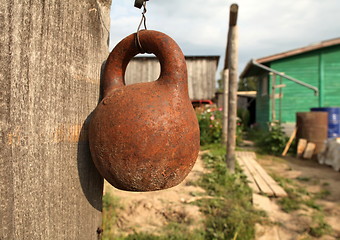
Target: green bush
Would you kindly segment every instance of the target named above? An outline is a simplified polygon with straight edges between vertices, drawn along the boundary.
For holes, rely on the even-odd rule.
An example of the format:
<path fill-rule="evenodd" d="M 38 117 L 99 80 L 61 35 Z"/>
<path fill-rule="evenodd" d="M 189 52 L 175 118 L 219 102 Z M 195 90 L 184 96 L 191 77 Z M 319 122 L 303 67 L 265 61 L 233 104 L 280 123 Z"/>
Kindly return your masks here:
<path fill-rule="evenodd" d="M 240 125 L 245 129 L 247 128 L 250 120 L 250 114 L 248 110 L 244 108 L 240 108 L 238 109 L 237 110 L 237 116 L 239 120 Z"/>
<path fill-rule="evenodd" d="M 281 123 L 273 123 L 269 131 L 263 132 L 265 131 L 257 131 L 257 135 L 254 140 L 255 140 L 256 145 L 260 150 L 261 152 L 269 154 L 280 155 L 284 149 L 288 139 L 283 130 L 283 127 L 279 124 Z"/>
<path fill-rule="evenodd" d="M 221 108 L 219 109 L 209 106 L 208 106 L 203 109 L 197 109 L 196 113 L 199 124 L 200 130 L 200 141 L 202 146 L 210 144 L 218 144 L 222 143 L 223 131 L 222 127 L 223 125 L 223 113 Z M 238 118 L 237 122 L 236 135 L 236 141 L 237 145 L 242 142 L 243 137 L 243 133 L 245 128 L 245 124 L 244 124 L 242 119 Z M 246 116 L 246 113 L 242 114 Z"/>
<path fill-rule="evenodd" d="M 222 135 L 222 113 L 221 109 L 215 109 L 211 107 L 207 107 L 200 111 L 197 111 L 197 117 L 200 129 L 200 137 L 201 145 L 204 145 L 216 143 L 221 143 Z"/>

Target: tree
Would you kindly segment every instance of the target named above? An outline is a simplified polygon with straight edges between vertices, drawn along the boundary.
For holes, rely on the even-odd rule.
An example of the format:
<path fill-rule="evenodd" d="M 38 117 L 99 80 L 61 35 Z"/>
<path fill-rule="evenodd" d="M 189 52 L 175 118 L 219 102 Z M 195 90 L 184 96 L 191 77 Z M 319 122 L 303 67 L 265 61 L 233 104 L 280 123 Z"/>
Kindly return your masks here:
<path fill-rule="evenodd" d="M 255 77 L 247 77 L 249 78 L 244 78 L 239 80 L 238 86 L 238 90 L 241 91 L 256 91 L 257 89 L 257 78 Z"/>
<path fill-rule="evenodd" d="M 34 1 L 5 0 L 0 3 L 1 34 L 0 57 L 1 55 L 0 72 L 1 107 L 0 116 L 1 139 L 0 144 L 0 239 L 97 239 L 97 230 L 101 225 L 101 217 L 103 180 L 96 170 L 91 160 L 87 140 L 87 118 L 98 102 L 99 93 L 100 71 L 102 63 L 108 55 L 109 13 L 111 2 L 107 0 L 58 1 L 54 0 Z"/>

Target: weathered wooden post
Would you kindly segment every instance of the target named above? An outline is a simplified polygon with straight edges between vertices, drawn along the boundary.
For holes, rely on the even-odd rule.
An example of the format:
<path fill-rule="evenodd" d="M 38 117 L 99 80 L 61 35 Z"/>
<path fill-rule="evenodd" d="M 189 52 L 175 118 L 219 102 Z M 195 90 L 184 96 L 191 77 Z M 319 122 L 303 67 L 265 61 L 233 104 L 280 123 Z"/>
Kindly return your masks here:
<path fill-rule="evenodd" d="M 97 239 L 98 235 L 97 230 L 101 225 L 102 194 L 103 180 L 93 165 L 88 148 L 87 133 L 87 118 L 98 102 L 101 64 L 108 55 L 109 14 L 111 0 L 51 1 L 15 1 L 5 0 L 0 2 L 1 35 L 0 54 L 1 58 L 0 67 L 0 88 L 1 92 L 0 103 L 0 128 L 1 132 L 0 145 L 0 239 Z"/>
<path fill-rule="evenodd" d="M 237 98 L 238 76 L 238 31 L 237 24 L 238 4 L 232 4 L 230 8 L 230 20 L 229 24 L 228 45 L 228 56 L 225 56 L 228 58 L 229 74 L 229 89 L 228 120 L 227 150 L 226 158 L 228 169 L 233 173 L 235 169 L 235 148 L 236 144 L 237 110 Z"/>
<path fill-rule="evenodd" d="M 222 140 L 225 145 L 227 143 L 228 129 L 228 111 L 229 91 L 229 83 L 228 79 L 229 79 L 228 59 L 228 53 L 229 49 L 228 45 L 229 41 L 229 32 L 228 34 L 226 50 L 224 67 L 222 75 L 223 85 L 223 124 L 222 129 L 223 133 Z"/>
<path fill-rule="evenodd" d="M 229 62 L 230 50 L 231 32 L 230 30 L 231 26 L 236 25 L 238 5 L 237 4 L 233 4 L 230 8 L 229 19 L 229 26 L 227 38 L 226 50 L 225 57 L 224 66 L 222 74 L 223 86 L 223 141 L 226 145 L 227 142 L 228 134 L 228 116 L 229 94 Z"/>

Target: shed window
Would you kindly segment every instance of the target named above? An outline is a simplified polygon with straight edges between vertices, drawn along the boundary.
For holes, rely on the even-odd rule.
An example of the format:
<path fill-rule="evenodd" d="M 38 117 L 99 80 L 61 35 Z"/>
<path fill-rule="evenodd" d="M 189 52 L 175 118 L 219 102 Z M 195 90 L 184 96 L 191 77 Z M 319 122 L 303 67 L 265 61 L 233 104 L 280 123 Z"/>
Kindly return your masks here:
<path fill-rule="evenodd" d="M 261 80 L 261 92 L 262 96 L 264 96 L 268 95 L 268 76 L 266 75 L 262 75 Z"/>

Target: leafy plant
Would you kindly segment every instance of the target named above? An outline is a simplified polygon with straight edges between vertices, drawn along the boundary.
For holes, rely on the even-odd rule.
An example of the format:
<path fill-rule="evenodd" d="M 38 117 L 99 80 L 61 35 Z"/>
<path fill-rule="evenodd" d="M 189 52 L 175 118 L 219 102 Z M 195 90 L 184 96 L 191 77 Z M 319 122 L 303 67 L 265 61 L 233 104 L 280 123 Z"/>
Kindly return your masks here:
<path fill-rule="evenodd" d="M 241 91 L 256 91 L 257 89 L 257 77 L 249 77 L 245 78 L 241 78 L 238 83 L 238 90 Z"/>
<path fill-rule="evenodd" d="M 197 118 L 199 123 L 200 131 L 200 137 L 201 145 L 203 145 L 215 143 L 221 143 L 222 135 L 222 114 L 221 110 L 223 109 L 217 109 L 209 106 L 203 109 L 199 109 L 197 112 Z"/>
<path fill-rule="evenodd" d="M 249 123 L 250 118 L 250 114 L 248 110 L 244 108 L 241 108 L 237 109 L 237 116 L 239 120 L 238 122 L 240 126 L 242 126 L 243 129 L 246 129 Z"/>
<path fill-rule="evenodd" d="M 279 124 L 281 123 L 273 123 L 269 131 L 265 132 L 258 132 L 258 136 L 255 140 L 256 146 L 259 147 L 262 152 L 270 154 L 279 155 L 281 154 L 288 140 L 288 138 L 285 134 L 283 130 L 283 127 Z"/>
<path fill-rule="evenodd" d="M 200 131 L 200 138 L 201 146 L 204 146 L 214 144 L 219 144 L 222 142 L 223 132 L 222 128 L 223 122 L 223 118 L 222 120 L 223 115 L 222 108 L 217 109 L 216 107 L 211 106 L 207 106 L 204 108 L 198 108 L 196 111 L 197 118 L 199 123 Z M 246 119 L 242 120 L 242 118 L 238 118 L 237 122 L 236 135 L 236 143 L 238 144 L 242 141 L 245 123 Z M 248 117 L 246 112 L 239 112 L 244 118 Z"/>

